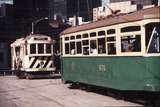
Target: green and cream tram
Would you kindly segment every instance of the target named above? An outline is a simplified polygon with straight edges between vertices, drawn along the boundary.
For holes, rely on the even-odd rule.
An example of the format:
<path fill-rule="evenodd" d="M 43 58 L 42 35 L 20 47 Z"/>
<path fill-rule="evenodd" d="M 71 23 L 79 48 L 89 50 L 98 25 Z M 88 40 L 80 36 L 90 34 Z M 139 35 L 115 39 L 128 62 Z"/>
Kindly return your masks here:
<path fill-rule="evenodd" d="M 98 86 L 106 87 L 119 90 L 146 91 L 160 91 L 160 7 L 159 6 L 150 8 L 141 10 L 126 14 L 121 14 L 113 16 L 108 17 L 104 19 L 91 23 L 69 28 L 61 33 L 61 42 L 62 64 L 62 79 L 65 81 L 76 82 L 88 84 Z"/>

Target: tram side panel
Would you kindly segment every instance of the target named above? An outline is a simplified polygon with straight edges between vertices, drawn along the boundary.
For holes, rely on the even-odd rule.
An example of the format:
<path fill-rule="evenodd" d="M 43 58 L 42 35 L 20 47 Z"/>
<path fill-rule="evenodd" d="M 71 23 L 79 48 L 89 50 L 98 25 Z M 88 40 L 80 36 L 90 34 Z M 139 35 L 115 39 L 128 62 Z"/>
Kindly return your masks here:
<path fill-rule="evenodd" d="M 99 86 L 106 87 L 119 90 L 126 90 L 135 91 L 133 90 L 140 91 L 159 91 L 160 87 L 159 83 L 160 81 L 158 72 L 160 68 L 158 64 L 154 64 L 159 62 L 159 57 L 154 58 L 136 57 L 80 57 L 82 58 L 74 57 L 65 57 L 62 59 L 63 65 L 63 76 L 62 76 L 64 81 L 67 81 L 76 82 L 94 85 Z"/>

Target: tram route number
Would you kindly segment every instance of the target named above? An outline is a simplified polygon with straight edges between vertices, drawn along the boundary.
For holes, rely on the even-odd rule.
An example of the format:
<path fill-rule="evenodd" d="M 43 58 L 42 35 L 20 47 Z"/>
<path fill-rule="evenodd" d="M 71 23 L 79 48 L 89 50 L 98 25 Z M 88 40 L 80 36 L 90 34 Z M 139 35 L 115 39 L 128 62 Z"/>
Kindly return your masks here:
<path fill-rule="evenodd" d="M 104 64 L 100 64 L 99 66 L 98 64 L 99 70 L 100 71 L 106 71 L 106 65 Z"/>

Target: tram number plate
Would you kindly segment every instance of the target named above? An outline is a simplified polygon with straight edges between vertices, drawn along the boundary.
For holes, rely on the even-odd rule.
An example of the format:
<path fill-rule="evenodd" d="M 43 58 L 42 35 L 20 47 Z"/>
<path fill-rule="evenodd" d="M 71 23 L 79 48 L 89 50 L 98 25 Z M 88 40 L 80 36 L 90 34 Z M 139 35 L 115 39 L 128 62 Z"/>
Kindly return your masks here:
<path fill-rule="evenodd" d="M 99 67 L 99 71 L 106 71 L 106 65 L 102 64 L 100 64 Z"/>

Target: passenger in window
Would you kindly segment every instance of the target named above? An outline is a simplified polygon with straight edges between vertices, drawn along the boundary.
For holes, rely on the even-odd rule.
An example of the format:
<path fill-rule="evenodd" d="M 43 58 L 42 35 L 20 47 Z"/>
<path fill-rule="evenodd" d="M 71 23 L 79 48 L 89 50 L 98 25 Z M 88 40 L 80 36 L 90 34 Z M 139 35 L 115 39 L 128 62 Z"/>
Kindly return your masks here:
<path fill-rule="evenodd" d="M 127 52 L 133 52 L 133 48 L 134 49 L 132 44 L 128 44 L 128 48 Z"/>
<path fill-rule="evenodd" d="M 83 55 L 89 55 L 89 49 L 90 48 L 87 47 L 83 48 Z"/>
<path fill-rule="evenodd" d="M 93 55 L 97 55 L 98 53 L 97 49 L 95 48 L 93 49 L 91 49 L 91 54 Z"/>
<path fill-rule="evenodd" d="M 101 45 L 99 45 L 98 48 L 98 50 L 99 48 L 98 53 L 102 54 L 100 53 L 103 53 L 103 46 Z"/>
<path fill-rule="evenodd" d="M 108 44 L 108 54 L 116 54 L 116 46 L 115 48 L 114 44 Z"/>
<path fill-rule="evenodd" d="M 71 49 L 71 55 L 75 55 L 75 49 Z"/>
<path fill-rule="evenodd" d="M 133 43 L 134 48 L 133 49 L 134 52 L 137 52 L 141 50 L 140 47 L 140 41 L 139 43 L 136 39 Z"/>
<path fill-rule="evenodd" d="M 98 52 L 96 48 L 96 46 L 97 45 L 93 44 L 91 46 L 91 54 L 94 55 L 98 54 Z"/>

